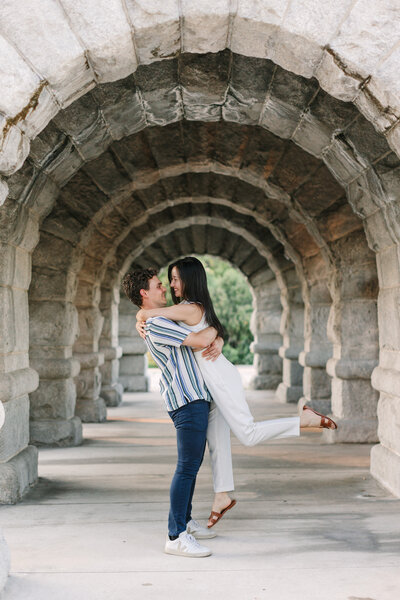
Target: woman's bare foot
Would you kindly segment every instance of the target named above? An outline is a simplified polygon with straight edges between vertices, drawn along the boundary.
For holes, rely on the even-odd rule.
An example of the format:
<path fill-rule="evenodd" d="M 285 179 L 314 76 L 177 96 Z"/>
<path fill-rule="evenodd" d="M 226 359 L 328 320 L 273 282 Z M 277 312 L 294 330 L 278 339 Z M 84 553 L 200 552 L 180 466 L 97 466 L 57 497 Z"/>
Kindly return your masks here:
<path fill-rule="evenodd" d="M 337 427 L 336 423 L 333 420 L 326 416 L 321 414 L 306 406 L 304 406 L 300 416 L 300 428 L 319 428 L 336 429 Z"/>
<path fill-rule="evenodd" d="M 219 513 L 231 504 L 232 500 L 231 496 L 226 492 L 220 492 L 215 494 L 213 503 L 212 507 L 212 511 Z M 211 527 L 214 523 L 210 518 L 206 526 Z"/>

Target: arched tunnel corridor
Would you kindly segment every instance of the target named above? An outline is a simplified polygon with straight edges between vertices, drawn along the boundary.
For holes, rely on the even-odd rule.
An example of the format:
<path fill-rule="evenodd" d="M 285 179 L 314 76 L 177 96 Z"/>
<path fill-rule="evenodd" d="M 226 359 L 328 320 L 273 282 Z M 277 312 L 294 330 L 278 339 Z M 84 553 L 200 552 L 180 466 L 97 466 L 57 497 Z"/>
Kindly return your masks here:
<path fill-rule="evenodd" d="M 0 13 L 0 395 L 6 417 L 0 432 L 0 504 L 23 503 L 38 488 L 38 450 L 64 453 L 86 451 L 82 430 L 104 426 L 108 407 L 118 412 L 123 390 L 138 391 L 146 389 L 142 341 L 131 332 L 135 313 L 120 292 L 121 280 L 131 265 L 160 267 L 182 255 L 207 254 L 225 259 L 245 275 L 254 295 L 253 344 L 256 390 L 274 390 L 283 413 L 305 403 L 331 414 L 340 427 L 323 433 L 321 448 L 355 448 L 354 457 L 372 444 L 370 466 L 374 489 L 400 498 L 400 375 L 399 250 L 400 134 L 398 8 L 389 0 L 378 3 L 367 0 L 242 1 L 132 0 L 17 0 L 3 0 Z M 0 590 L 7 557 L 0 534 Z"/>
<path fill-rule="evenodd" d="M 120 280 L 131 264 L 161 266 L 179 255 L 207 253 L 225 258 L 241 270 L 256 291 L 256 298 L 274 298 L 266 310 L 265 330 L 257 332 L 256 355 L 270 355 L 259 374 L 267 387 L 278 387 L 278 397 L 284 402 L 296 402 L 302 397 L 317 409 L 330 410 L 340 425 L 338 432 L 325 434 L 328 441 L 377 442 L 377 408 L 380 367 L 371 386 L 371 376 L 379 357 L 377 303 L 379 292 L 377 266 L 385 270 L 392 234 L 380 224 L 399 161 L 387 142 L 351 103 L 335 99 L 320 88 L 317 81 L 290 73 L 269 60 L 245 57 L 227 50 L 211 54 L 181 54 L 176 58 L 138 67 L 134 74 L 113 83 L 101 84 L 59 112 L 31 144 L 31 150 L 22 167 L 8 178 L 9 194 L 1 213 L 7 216 L 2 230 L 15 261 L 14 279 L 2 290 L 15 319 L 9 327 L 5 347 L 22 386 L 15 401 L 9 402 L 8 422 L 25 423 L 16 437 L 7 423 L 2 436 L 13 436 L 8 450 L 11 461 L 20 453 L 26 465 L 4 499 L 12 501 L 20 497 L 35 478 L 35 450 L 28 442 L 28 404 L 26 392 L 30 392 L 29 428 L 31 444 L 72 445 L 82 443 L 81 423 L 104 420 L 107 402 L 116 404 L 120 391 L 118 384 L 118 313 Z M 283 360 L 282 381 L 275 369 L 277 355 Z M 381 343 L 392 334 L 381 327 Z M 384 448 L 376 446 L 376 464 Z M 281 323 L 277 328 L 276 312 L 281 310 Z M 387 296 L 381 285 L 381 300 Z"/>

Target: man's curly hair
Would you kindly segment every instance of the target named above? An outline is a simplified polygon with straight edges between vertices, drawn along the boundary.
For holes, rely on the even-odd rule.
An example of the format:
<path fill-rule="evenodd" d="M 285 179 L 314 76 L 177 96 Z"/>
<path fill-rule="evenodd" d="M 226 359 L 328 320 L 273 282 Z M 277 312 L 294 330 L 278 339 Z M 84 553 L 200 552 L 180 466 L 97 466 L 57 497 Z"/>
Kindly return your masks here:
<path fill-rule="evenodd" d="M 149 280 L 158 273 L 157 269 L 150 268 L 148 269 L 139 269 L 126 273 L 122 281 L 122 285 L 126 294 L 130 301 L 140 308 L 142 305 L 142 297 L 140 293 L 140 289 L 149 290 Z"/>

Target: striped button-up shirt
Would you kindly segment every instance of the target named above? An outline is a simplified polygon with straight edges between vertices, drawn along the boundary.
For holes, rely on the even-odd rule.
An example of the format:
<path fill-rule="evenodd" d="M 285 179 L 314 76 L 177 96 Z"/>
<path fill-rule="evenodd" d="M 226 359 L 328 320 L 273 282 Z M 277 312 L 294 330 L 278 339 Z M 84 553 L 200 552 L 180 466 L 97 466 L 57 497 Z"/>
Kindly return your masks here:
<path fill-rule="evenodd" d="M 211 396 L 205 384 L 191 348 L 181 344 L 192 331 L 164 317 L 153 317 L 146 320 L 146 343 L 153 358 L 161 370 L 160 391 L 165 401 L 168 411 L 173 411 L 195 400 L 203 399 L 211 402 Z"/>

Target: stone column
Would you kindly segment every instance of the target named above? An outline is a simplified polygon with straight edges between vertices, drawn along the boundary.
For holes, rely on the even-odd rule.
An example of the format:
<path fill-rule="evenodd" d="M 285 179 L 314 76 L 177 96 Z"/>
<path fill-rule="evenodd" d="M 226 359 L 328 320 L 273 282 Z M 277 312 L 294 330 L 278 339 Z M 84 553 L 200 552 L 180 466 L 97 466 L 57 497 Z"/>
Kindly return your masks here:
<path fill-rule="evenodd" d="M 127 299 L 124 292 L 121 295 L 119 315 L 119 342 L 122 348 L 123 354 L 120 360 L 120 379 L 125 391 L 136 392 L 148 390 L 149 384 L 146 374 L 147 368 L 147 356 L 146 358 L 147 346 L 137 333 L 135 326 L 136 322 L 135 315 L 138 309 Z"/>
<path fill-rule="evenodd" d="M 122 355 L 122 348 L 118 343 L 118 324 L 119 292 L 118 288 L 110 289 L 103 287 L 101 291 L 101 298 L 100 307 L 104 320 L 103 326 L 100 339 L 100 349 L 104 356 L 104 363 L 100 368 L 102 385 L 101 386 L 101 396 L 104 400 L 107 406 L 118 406 L 122 400 L 123 387 L 119 380 L 119 360 Z"/>
<path fill-rule="evenodd" d="M 6 583 L 8 577 L 10 566 L 10 556 L 9 549 L 7 545 L 6 541 L 0 528 L 0 594 L 3 589 Z M 0 401 L 0 433 L 5 421 L 5 410 L 1 400 Z"/>
<path fill-rule="evenodd" d="M 251 389 L 276 389 L 282 379 L 282 360 L 278 353 L 283 340 L 279 330 L 282 310 L 281 311 L 280 291 L 274 274 L 270 271 L 266 271 L 250 281 L 253 294 L 253 312 L 251 320 L 251 330 L 255 339 L 250 348 L 254 354 L 254 365 L 257 373 L 250 383 Z"/>
<path fill-rule="evenodd" d="M 0 433 L 0 503 L 13 503 L 19 501 L 37 480 L 37 449 L 29 444 L 29 394 L 38 387 L 38 374 L 29 364 L 29 325 L 28 296 L 27 291 L 31 276 L 30 248 L 23 248 L 0 242 L 0 397 L 4 410 L 4 421 Z M 0 541 L 0 555 L 5 556 L 4 544 Z"/>
<path fill-rule="evenodd" d="M 78 311 L 79 336 L 74 345 L 74 356 L 80 363 L 80 374 L 75 378 L 77 396 L 75 413 L 84 422 L 101 422 L 106 420 L 107 414 L 105 400 L 100 396 L 101 384 L 101 377 L 100 368 L 104 363 L 104 354 L 99 351 L 99 342 L 104 320 L 99 308 L 100 294 L 100 288 L 98 284 L 80 279 L 76 296 L 76 303 Z"/>
<path fill-rule="evenodd" d="M 332 278 L 331 291 L 333 299 L 328 326 L 328 334 L 333 343 L 333 357 L 327 362 L 327 372 L 332 378 L 332 409 L 333 415 L 339 426 L 337 431 L 324 431 L 325 441 L 336 442 L 365 442 L 370 443 L 378 440 L 377 433 L 377 408 L 378 394 L 371 384 L 371 375 L 378 362 L 377 279 L 375 256 L 367 247 L 364 236 L 359 235 L 338 242 L 337 254 L 340 258 L 340 263 Z"/>
<path fill-rule="evenodd" d="M 78 445 L 82 442 L 82 423 L 75 415 L 76 391 L 74 379 L 80 371 L 80 364 L 72 355 L 72 346 L 77 336 L 77 313 L 75 307 L 69 302 L 45 300 L 40 298 L 41 291 L 46 294 L 42 276 L 40 291 L 35 286 L 30 293 L 30 355 L 31 363 L 40 375 L 40 384 L 37 390 L 30 395 L 30 440 L 35 445 L 65 446 Z"/>
<path fill-rule="evenodd" d="M 303 394 L 302 380 L 303 374 L 303 367 L 298 363 L 299 354 L 303 350 L 304 342 L 304 306 L 302 298 L 301 287 L 298 277 L 294 269 L 286 273 L 286 289 L 282 291 L 281 298 L 283 309 L 281 323 L 281 332 L 283 339 L 283 344 L 279 350 L 279 354 L 283 361 L 283 379 L 277 389 L 277 399 L 282 402 L 287 403 L 296 403 Z"/>
<path fill-rule="evenodd" d="M 378 300 L 378 308 L 380 347 L 380 355 L 379 366 L 374 369 L 372 376 L 372 385 L 379 394 L 378 411 L 379 427 L 378 431 L 380 443 L 372 448 L 371 455 L 371 473 L 378 481 L 400 498 L 400 438 L 399 434 L 400 412 L 400 320 L 399 316 L 400 296 L 400 246 L 394 245 L 381 250 L 377 256 L 377 260 L 380 288 Z"/>
<path fill-rule="evenodd" d="M 332 346 L 327 333 L 327 326 L 332 302 L 326 278 L 326 266 L 320 258 L 315 257 L 309 261 L 307 272 L 308 277 L 307 286 L 307 301 L 305 307 L 305 314 L 304 325 L 305 329 L 304 344 L 304 349 L 299 355 L 299 362 L 303 367 L 303 386 L 304 396 L 298 401 L 302 407 L 305 403 L 320 412 L 327 414 L 331 412 L 331 380 L 326 371 L 326 363 L 332 355 Z"/>

